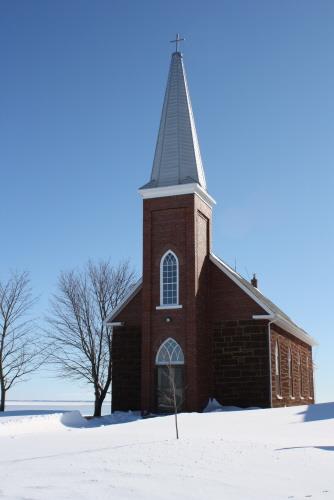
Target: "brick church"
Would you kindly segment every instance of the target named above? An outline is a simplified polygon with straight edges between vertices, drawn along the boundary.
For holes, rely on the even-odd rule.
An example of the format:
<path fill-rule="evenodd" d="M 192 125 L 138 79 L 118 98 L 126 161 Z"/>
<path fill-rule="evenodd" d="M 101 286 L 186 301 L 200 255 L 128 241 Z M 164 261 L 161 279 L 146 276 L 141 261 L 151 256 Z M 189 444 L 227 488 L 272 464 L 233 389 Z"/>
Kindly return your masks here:
<path fill-rule="evenodd" d="M 250 283 L 214 254 L 211 249 L 212 229 L 212 211 L 215 201 L 208 193 L 184 66 L 182 54 L 176 50 L 172 55 L 150 181 L 138 190 L 143 200 L 143 276 L 106 322 L 113 328 L 112 410 L 140 410 L 144 413 L 168 412 L 171 408 L 170 385 L 173 379 L 178 409 L 185 411 L 202 411 L 212 397 L 223 405 L 269 407 L 309 404 L 314 402 L 312 348 L 316 342 L 258 290 L 255 276 Z"/>

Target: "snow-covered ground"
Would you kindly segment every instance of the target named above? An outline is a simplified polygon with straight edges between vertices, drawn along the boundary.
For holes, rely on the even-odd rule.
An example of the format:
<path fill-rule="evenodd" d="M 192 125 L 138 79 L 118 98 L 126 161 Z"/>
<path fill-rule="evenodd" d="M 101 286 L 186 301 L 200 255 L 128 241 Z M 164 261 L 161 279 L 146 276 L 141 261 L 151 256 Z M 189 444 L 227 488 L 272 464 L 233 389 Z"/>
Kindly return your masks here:
<path fill-rule="evenodd" d="M 280 409 L 212 412 L 200 414 L 179 414 L 180 440 L 175 440 L 173 416 L 141 420 L 138 415 L 122 413 L 104 417 L 97 421 L 84 419 L 78 410 L 72 412 L 25 415 L 11 411 L 0 418 L 0 499 L 41 499 L 45 500 L 80 499 L 211 499 L 240 500 L 303 499 L 307 498 L 327 500 L 334 499 L 334 403 Z"/>

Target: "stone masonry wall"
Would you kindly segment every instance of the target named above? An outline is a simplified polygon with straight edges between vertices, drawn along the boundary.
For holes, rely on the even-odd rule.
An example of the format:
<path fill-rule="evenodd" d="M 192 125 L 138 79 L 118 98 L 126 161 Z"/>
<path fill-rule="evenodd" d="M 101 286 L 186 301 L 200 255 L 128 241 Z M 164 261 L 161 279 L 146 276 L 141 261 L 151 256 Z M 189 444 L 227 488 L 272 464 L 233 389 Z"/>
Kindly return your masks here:
<path fill-rule="evenodd" d="M 300 340 L 284 331 L 276 325 L 271 325 L 271 354 L 272 376 L 272 407 L 303 405 L 314 403 L 313 365 L 312 362 L 312 348 Z M 279 364 L 279 377 L 276 376 L 276 361 L 275 350 L 276 342 L 278 342 Z M 289 348 L 291 353 L 291 370 L 289 374 Z"/>
<path fill-rule="evenodd" d="M 255 320 L 228 320 L 215 323 L 213 329 L 213 342 L 214 396 L 220 404 L 247 407 L 251 406 L 266 407 L 270 406 L 269 362 L 267 322 Z"/>
<path fill-rule="evenodd" d="M 115 328 L 113 333 L 112 346 L 113 353 L 112 376 L 112 411 L 117 411 L 140 410 L 141 376 L 141 335 L 139 327 L 124 326 Z"/>

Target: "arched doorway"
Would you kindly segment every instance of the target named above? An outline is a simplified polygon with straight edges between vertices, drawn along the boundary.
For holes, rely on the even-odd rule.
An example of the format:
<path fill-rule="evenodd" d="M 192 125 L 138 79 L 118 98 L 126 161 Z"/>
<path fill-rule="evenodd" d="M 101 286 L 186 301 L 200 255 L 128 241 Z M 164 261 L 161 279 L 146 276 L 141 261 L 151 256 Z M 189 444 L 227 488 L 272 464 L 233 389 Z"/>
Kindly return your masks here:
<path fill-rule="evenodd" d="M 184 357 L 183 352 L 179 344 L 173 338 L 169 338 L 161 344 L 158 350 L 155 361 L 157 374 L 156 379 L 156 393 L 157 409 L 159 412 L 168 413 L 181 410 L 184 403 Z"/>

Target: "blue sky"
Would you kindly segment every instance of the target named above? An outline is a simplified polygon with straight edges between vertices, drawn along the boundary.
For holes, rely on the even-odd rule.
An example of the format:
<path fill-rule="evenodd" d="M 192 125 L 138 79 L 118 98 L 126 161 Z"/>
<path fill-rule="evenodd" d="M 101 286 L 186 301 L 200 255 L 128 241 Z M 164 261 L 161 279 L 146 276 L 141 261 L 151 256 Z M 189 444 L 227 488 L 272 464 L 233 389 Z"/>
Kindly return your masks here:
<path fill-rule="evenodd" d="M 200 1 L 118 0 L 106 1 L 66 0 L 13 0 L 0 2 L 0 44 L 1 66 L 0 95 L 1 244 L 0 275 L 5 276 L 9 268 L 29 269 L 35 294 L 41 296 L 35 314 L 43 318 L 60 270 L 81 266 L 90 258 L 110 258 L 115 263 L 128 255 L 139 275 L 141 268 L 141 202 L 136 189 L 149 179 L 171 51 L 170 41 L 178 31 L 186 38 L 183 50 L 209 191 L 218 202 L 214 212 L 214 252 L 245 274 L 257 273 L 261 290 L 287 312 L 294 320 L 318 339 L 320 345 L 315 351 L 317 397 L 319 401 L 333 400 L 334 350 L 333 320 L 334 244 L 333 214 L 334 164 L 334 3 L 330 0 L 318 2 L 307 0 Z M 16 387 L 9 398 L 90 398 L 87 388 L 50 378 L 45 372 Z"/>

